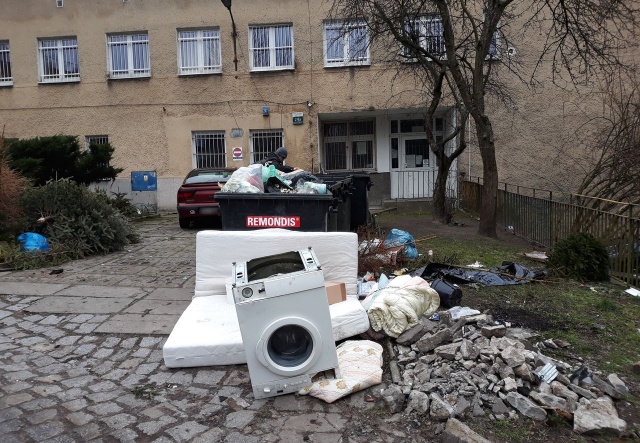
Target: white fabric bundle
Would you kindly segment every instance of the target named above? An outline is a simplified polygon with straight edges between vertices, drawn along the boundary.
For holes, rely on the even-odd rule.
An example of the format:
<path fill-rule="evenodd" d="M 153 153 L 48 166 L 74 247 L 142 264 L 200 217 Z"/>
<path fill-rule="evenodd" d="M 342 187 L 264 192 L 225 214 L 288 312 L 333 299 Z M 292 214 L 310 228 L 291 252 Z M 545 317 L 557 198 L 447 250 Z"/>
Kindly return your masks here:
<path fill-rule="evenodd" d="M 389 336 L 396 338 L 406 330 L 416 325 L 422 315 L 429 315 L 436 311 L 440 304 L 440 298 L 437 292 L 430 287 L 429 283 L 420 277 L 412 277 L 408 275 L 404 275 L 395 278 L 384 288 L 370 295 L 362 302 L 367 310 L 372 329 L 377 332 L 382 330 Z"/>
<path fill-rule="evenodd" d="M 338 361 L 341 377 L 337 379 L 322 379 L 299 391 L 299 395 L 309 395 L 322 399 L 329 404 L 343 397 L 375 385 L 381 383 L 382 377 L 383 350 L 381 345 L 372 341 L 361 340 L 344 342 L 337 347 Z"/>

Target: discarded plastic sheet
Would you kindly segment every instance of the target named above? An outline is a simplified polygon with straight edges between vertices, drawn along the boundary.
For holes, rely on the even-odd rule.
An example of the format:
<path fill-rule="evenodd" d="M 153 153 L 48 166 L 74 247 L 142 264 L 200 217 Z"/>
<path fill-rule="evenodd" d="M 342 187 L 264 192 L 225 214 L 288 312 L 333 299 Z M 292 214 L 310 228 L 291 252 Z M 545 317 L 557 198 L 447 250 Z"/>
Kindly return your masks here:
<path fill-rule="evenodd" d="M 367 340 L 347 341 L 337 347 L 339 369 L 341 374 L 341 378 L 317 380 L 297 393 L 301 395 L 310 395 L 321 399 L 328 403 L 332 403 L 340 398 L 381 383 L 382 377 L 383 350 L 380 344 Z"/>
<path fill-rule="evenodd" d="M 550 363 L 547 363 L 536 373 L 537 377 L 542 381 L 549 384 L 558 376 L 558 371 L 556 367 Z"/>
<path fill-rule="evenodd" d="M 17 242 L 21 243 L 20 251 L 25 252 L 45 252 L 49 250 L 49 245 L 47 239 L 42 235 L 37 233 L 31 232 L 21 233 L 17 238 Z"/>
<path fill-rule="evenodd" d="M 511 285 L 528 283 L 533 280 L 542 279 L 546 275 L 546 271 L 530 270 L 519 264 L 512 262 L 504 261 L 501 267 L 495 267 L 486 271 L 482 270 L 476 270 L 435 263 L 428 264 L 420 275 L 427 280 L 431 280 L 439 278 L 456 283 L 480 283 L 487 286 L 492 286 Z"/>
<path fill-rule="evenodd" d="M 457 320 L 464 317 L 476 315 L 480 314 L 481 312 L 477 310 L 466 307 L 456 306 L 448 310 L 450 314 L 452 320 Z"/>
<path fill-rule="evenodd" d="M 476 269 L 484 267 L 484 265 L 478 261 L 476 261 L 472 264 L 470 264 L 465 267 L 472 268 L 476 268 Z"/>
<path fill-rule="evenodd" d="M 523 255 L 527 258 L 534 261 L 542 262 L 546 262 L 548 258 L 546 252 L 542 251 L 531 251 L 533 252 L 524 253 Z"/>
<path fill-rule="evenodd" d="M 631 287 L 625 291 L 627 293 L 633 296 L 640 296 L 640 290 L 639 290 L 635 288 Z"/>

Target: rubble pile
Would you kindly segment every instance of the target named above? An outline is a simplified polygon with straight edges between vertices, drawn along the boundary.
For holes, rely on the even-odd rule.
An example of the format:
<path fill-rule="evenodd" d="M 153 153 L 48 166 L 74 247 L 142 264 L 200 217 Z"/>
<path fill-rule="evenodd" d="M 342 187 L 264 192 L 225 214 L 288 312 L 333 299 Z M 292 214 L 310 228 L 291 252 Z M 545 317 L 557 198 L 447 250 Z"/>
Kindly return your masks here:
<path fill-rule="evenodd" d="M 391 371 L 395 382 L 381 393 L 392 412 L 427 414 L 434 420 L 444 421 L 456 417 L 490 415 L 491 419 L 501 420 L 515 418 L 520 414 L 535 420 L 546 420 L 548 413 L 555 413 L 573 422 L 573 430 L 578 433 L 598 432 L 621 436 L 626 430 L 626 422 L 618 417 L 613 400 L 623 399 L 628 393 L 627 387 L 615 374 L 599 376 L 583 367 L 575 368 L 563 362 L 543 355 L 541 349 L 568 346 L 566 342 L 549 340 L 533 345 L 527 340 L 535 334 L 494 322 L 490 315 L 480 314 L 452 320 L 448 312 L 440 313 L 440 321 L 432 321 L 423 317 L 418 325 L 404 332 L 389 349 L 393 359 L 391 367 L 398 367 L 400 371 Z M 552 369 L 549 383 L 541 380 L 537 374 L 543 374 L 543 369 Z"/>

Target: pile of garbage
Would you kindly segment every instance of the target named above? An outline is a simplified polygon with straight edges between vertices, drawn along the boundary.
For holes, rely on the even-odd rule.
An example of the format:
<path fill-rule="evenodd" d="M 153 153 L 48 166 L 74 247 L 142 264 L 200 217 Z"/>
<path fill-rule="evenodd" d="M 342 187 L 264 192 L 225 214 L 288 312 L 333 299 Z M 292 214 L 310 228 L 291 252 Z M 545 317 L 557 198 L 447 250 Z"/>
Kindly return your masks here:
<path fill-rule="evenodd" d="M 529 340 L 537 335 L 529 331 L 496 322 L 490 315 L 464 308 L 458 307 L 439 313 L 439 322 L 422 316 L 418 324 L 401 334 L 389 348 L 392 360 L 390 364 L 393 381 L 381 394 L 391 411 L 428 415 L 431 419 L 443 421 L 456 417 L 491 415 L 491 419 L 502 420 L 515 418 L 520 414 L 535 420 L 545 420 L 550 412 L 573 422 L 573 430 L 578 433 L 607 433 L 613 435 L 623 435 L 627 428 L 626 422 L 618 417 L 614 401 L 623 399 L 630 391 L 616 374 L 604 375 L 581 366 L 575 367 L 542 354 L 543 349 L 565 347 L 570 344 L 560 340 L 549 340 L 533 344 Z"/>
<path fill-rule="evenodd" d="M 266 166 L 259 164 L 253 164 L 248 166 L 239 168 L 232 175 L 222 188 L 220 192 L 227 193 L 289 193 L 312 194 L 327 194 L 329 191 L 327 185 L 319 178 L 306 171 L 296 171 L 289 173 L 283 173 L 277 170 L 274 165 Z"/>

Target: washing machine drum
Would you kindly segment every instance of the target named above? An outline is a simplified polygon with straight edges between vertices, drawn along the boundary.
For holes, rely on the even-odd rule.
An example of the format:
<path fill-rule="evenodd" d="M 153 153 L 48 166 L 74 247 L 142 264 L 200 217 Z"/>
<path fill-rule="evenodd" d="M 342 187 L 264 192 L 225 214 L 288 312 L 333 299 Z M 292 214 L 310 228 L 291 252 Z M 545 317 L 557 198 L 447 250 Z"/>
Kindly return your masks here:
<path fill-rule="evenodd" d="M 272 323 L 264 330 L 256 347 L 257 359 L 270 371 L 283 376 L 293 376 L 305 373 L 315 364 L 321 355 L 322 345 L 322 339 L 318 330 L 312 323 L 305 319 L 297 317 L 286 317 Z"/>

